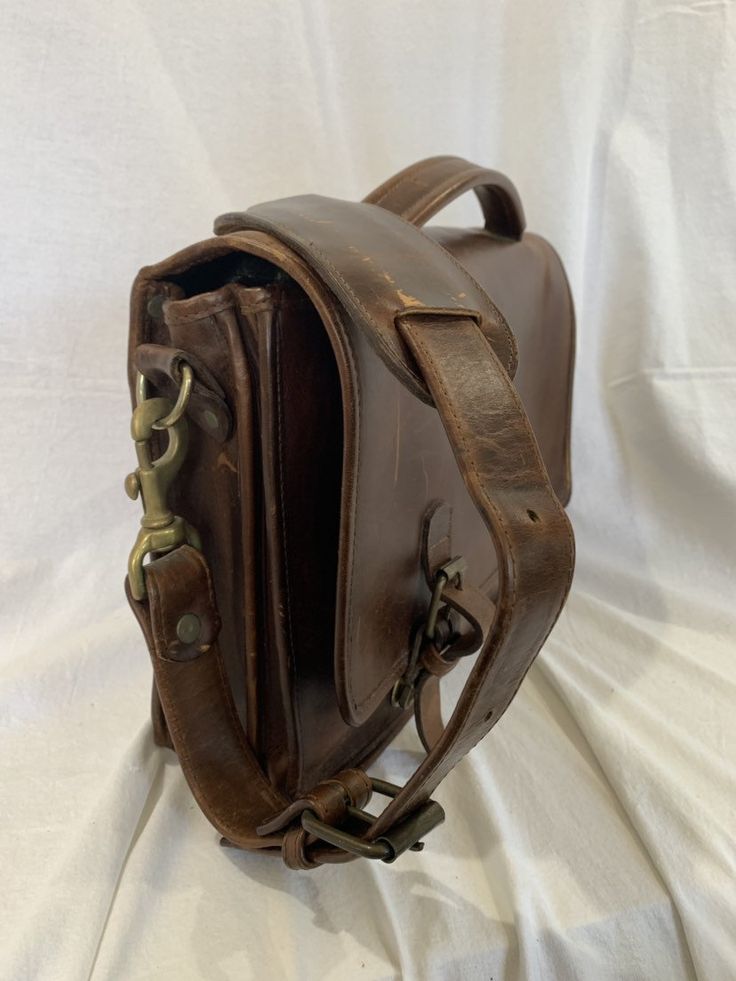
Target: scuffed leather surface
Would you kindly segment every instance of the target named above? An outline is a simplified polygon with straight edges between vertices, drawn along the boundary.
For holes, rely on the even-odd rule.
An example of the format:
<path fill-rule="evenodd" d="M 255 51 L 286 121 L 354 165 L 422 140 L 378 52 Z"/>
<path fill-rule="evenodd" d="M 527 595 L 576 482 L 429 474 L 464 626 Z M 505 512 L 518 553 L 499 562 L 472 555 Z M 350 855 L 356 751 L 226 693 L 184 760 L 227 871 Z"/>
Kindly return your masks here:
<path fill-rule="evenodd" d="M 547 241 L 527 231 L 519 242 L 503 242 L 482 230 L 433 227 L 425 231 L 467 267 L 492 297 L 513 329 L 518 345 L 519 361 L 513 381 L 531 423 L 553 487 L 563 504 L 568 502 L 572 490 L 570 433 L 575 345 L 575 314 L 565 271 L 555 251 Z"/>
<path fill-rule="evenodd" d="M 250 229 L 266 231 L 307 259 L 317 275 L 333 290 L 353 321 L 362 326 L 368 340 L 392 371 L 418 397 L 431 402 L 421 378 L 407 359 L 395 326 L 396 317 L 405 311 L 420 308 L 468 312 L 477 319 L 508 372 L 513 376 L 517 363 L 516 342 L 508 325 L 490 298 L 461 265 L 452 260 L 414 226 L 382 208 L 312 194 L 255 205 L 246 212 L 221 216 L 214 224 L 218 235 Z"/>
<path fill-rule="evenodd" d="M 1 975 L 8 978 L 187 976 L 188 972 L 281 979 L 300 963 L 312 981 L 326 962 L 341 975 L 448 977 L 600 977 L 604 963 L 620 975 L 679 979 L 736 977 L 728 860 L 732 777 L 722 750 L 734 730 L 730 511 L 735 475 L 731 460 L 734 398 L 732 316 L 734 132 L 728 107 L 736 55 L 730 5 L 539 5 L 533 18 L 521 4 L 444 5 L 422 18 L 414 5 L 334 5 L 327 20 L 283 16 L 277 5 L 176 8 L 151 4 L 130 16 L 106 5 L 10 2 L 5 9 L 5 221 L 2 390 L 5 440 L 3 548 L 3 860 L 6 909 Z M 476 152 L 478 161 L 507 166 L 523 194 L 530 225 L 561 247 L 580 304 L 581 338 L 576 385 L 573 512 L 581 553 L 572 602 L 504 720 L 437 793 L 449 815 L 421 855 L 407 855 L 390 870 L 364 864 L 305 878 L 264 857 L 220 853 L 169 752 L 152 751 L 144 718 L 149 666 L 138 627 L 120 599 L 120 570 L 140 509 L 120 496 L 120 478 L 133 465 L 119 371 L 127 280 L 137 267 L 204 233 L 216 212 L 302 189 L 359 196 L 416 156 L 418 146 L 433 152 Z M 380 762 L 387 777 L 406 774 L 419 744 L 410 726 Z M 472 199 L 440 223 L 481 224 Z"/>

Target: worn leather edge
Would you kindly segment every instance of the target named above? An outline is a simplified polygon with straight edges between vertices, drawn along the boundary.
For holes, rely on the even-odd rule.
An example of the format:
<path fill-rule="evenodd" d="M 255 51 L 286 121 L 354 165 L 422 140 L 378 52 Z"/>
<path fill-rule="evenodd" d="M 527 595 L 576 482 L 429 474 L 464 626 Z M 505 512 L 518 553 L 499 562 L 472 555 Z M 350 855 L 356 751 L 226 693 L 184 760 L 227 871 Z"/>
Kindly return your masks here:
<path fill-rule="evenodd" d="M 407 355 L 395 326 L 396 317 L 418 308 L 445 310 L 474 315 L 511 376 L 516 371 L 517 353 L 515 339 L 502 314 L 469 273 L 446 250 L 410 222 L 378 206 L 313 195 L 303 195 L 260 204 L 244 212 L 221 215 L 214 224 L 217 235 L 258 229 L 271 234 L 301 255 L 333 291 L 353 319 L 365 329 L 367 338 L 389 369 L 419 398 L 431 405 L 431 395 Z"/>

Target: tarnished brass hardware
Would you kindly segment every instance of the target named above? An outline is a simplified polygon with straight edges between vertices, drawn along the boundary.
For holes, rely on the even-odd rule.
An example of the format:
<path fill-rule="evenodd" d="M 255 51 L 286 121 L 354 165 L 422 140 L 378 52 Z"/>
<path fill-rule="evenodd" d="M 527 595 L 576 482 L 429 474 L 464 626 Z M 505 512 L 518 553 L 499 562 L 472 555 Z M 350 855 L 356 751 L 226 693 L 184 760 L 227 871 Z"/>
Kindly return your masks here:
<path fill-rule="evenodd" d="M 218 429 L 219 425 L 218 419 L 215 413 L 210 409 L 205 409 L 202 415 L 203 420 L 208 429 L 215 431 Z"/>
<path fill-rule="evenodd" d="M 413 699 L 417 680 L 421 671 L 420 657 L 423 645 L 427 641 L 435 640 L 439 612 L 442 605 L 443 592 L 448 583 L 454 582 L 458 588 L 462 588 L 462 580 L 467 568 L 467 563 L 463 556 L 459 556 L 442 566 L 436 573 L 433 591 L 426 618 L 419 626 L 414 635 L 412 648 L 405 672 L 392 688 L 391 701 L 395 707 L 407 708 Z"/>
<path fill-rule="evenodd" d="M 391 702 L 396 707 L 404 709 L 409 706 L 414 696 L 416 682 L 421 669 L 419 659 L 422 646 L 426 638 L 425 626 L 421 625 L 415 632 L 412 644 L 412 648 L 406 670 L 402 676 L 395 682 L 391 695 Z"/>
<path fill-rule="evenodd" d="M 167 426 L 168 444 L 164 453 L 158 459 L 152 460 L 150 443 L 155 423 L 171 415 L 173 407 L 171 401 L 163 397 L 143 400 L 132 413 L 131 433 L 136 445 L 136 452 L 139 464 L 136 470 L 126 478 L 125 486 L 128 496 L 135 500 L 141 494 L 144 512 L 136 542 L 129 556 L 128 572 L 132 596 L 137 600 L 142 600 L 146 594 L 143 561 L 150 552 L 166 553 L 185 543 L 201 550 L 201 542 L 198 534 L 182 517 L 174 515 L 167 505 L 168 492 L 185 459 L 188 442 L 188 430 L 186 420 L 182 418 Z"/>
<path fill-rule="evenodd" d="M 182 362 L 181 369 L 182 380 L 176 402 L 170 412 L 165 416 L 151 425 L 153 429 L 159 431 L 169 428 L 181 419 L 185 412 L 191 395 L 194 381 L 194 374 L 190 365 Z M 136 380 L 136 401 L 139 406 L 147 399 L 147 378 L 139 371 Z"/>
<path fill-rule="evenodd" d="M 428 800 L 403 820 L 375 841 L 368 841 L 340 828 L 329 825 L 319 819 L 313 811 L 305 810 L 301 815 L 301 822 L 304 829 L 318 838 L 357 856 L 391 863 L 406 850 L 421 851 L 424 847 L 423 837 L 445 820 L 444 809 L 436 801 Z M 371 778 L 372 789 L 385 797 L 396 798 L 401 788 L 387 781 Z M 347 806 L 348 817 L 368 828 L 376 819 L 374 815 L 355 807 Z"/>
<path fill-rule="evenodd" d="M 201 628 L 201 623 L 199 617 L 193 613 L 186 613 L 181 617 L 177 623 L 176 630 L 177 637 L 182 643 L 191 644 L 195 642 L 199 636 Z"/>
<path fill-rule="evenodd" d="M 146 377 L 142 372 L 138 371 L 136 375 L 136 405 L 140 405 L 148 398 L 148 385 Z"/>
<path fill-rule="evenodd" d="M 147 313 L 154 321 L 162 321 L 164 315 L 163 306 L 168 298 L 164 293 L 159 293 L 150 298 L 147 304 Z"/>
<path fill-rule="evenodd" d="M 462 579 L 467 569 L 467 563 L 462 555 L 443 565 L 436 573 L 434 588 L 426 620 L 425 635 L 430 640 L 434 639 L 438 614 L 442 601 L 442 597 L 445 586 L 449 583 L 454 582 L 458 588 L 462 588 Z"/>

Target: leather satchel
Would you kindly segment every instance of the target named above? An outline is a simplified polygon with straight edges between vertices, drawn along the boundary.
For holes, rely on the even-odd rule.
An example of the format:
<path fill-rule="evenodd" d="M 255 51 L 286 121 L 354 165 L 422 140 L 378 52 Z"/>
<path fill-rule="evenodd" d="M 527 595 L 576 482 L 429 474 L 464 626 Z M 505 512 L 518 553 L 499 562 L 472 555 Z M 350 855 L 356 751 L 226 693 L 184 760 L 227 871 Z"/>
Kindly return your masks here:
<path fill-rule="evenodd" d="M 228 845 L 281 855 L 289 867 L 302 869 L 364 857 L 391 862 L 407 849 L 417 850 L 445 813 L 431 796 L 445 775 L 500 720 L 561 611 L 574 573 L 574 540 L 563 506 L 570 496 L 570 410 L 574 339 L 573 305 L 561 261 L 545 239 L 525 232 L 521 200 L 508 178 L 455 156 L 424 159 L 396 175 L 358 203 L 311 195 L 286 198 L 218 218 L 214 236 L 141 271 L 133 285 L 129 367 L 138 468 L 125 481 L 130 497 L 142 496 L 143 517 L 125 581 L 128 598 L 146 638 L 154 670 L 152 709 L 155 741 L 174 749 L 198 805 Z M 413 716 L 427 754 L 402 787 L 366 775 L 371 762 Z M 470 189 L 477 195 L 485 222 L 481 229 L 423 227 L 443 206 Z M 442 718 L 439 680 L 466 657 L 473 662 L 456 706 Z M 387 798 L 378 814 L 365 810 L 372 793 Z"/>

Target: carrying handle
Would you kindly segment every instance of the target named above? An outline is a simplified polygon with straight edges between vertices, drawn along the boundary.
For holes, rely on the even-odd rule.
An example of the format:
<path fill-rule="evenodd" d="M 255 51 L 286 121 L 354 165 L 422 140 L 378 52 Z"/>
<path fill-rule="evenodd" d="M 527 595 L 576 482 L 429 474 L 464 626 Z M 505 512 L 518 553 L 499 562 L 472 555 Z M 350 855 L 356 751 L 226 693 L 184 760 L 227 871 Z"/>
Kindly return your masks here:
<path fill-rule="evenodd" d="M 482 208 L 486 230 L 493 235 L 513 240 L 521 239 L 525 226 L 525 218 L 520 198 L 514 184 L 504 174 L 476 165 L 458 156 L 435 156 L 420 161 L 404 169 L 382 184 L 364 198 L 365 203 L 378 205 L 421 227 L 448 204 L 469 190 L 474 191 Z"/>

